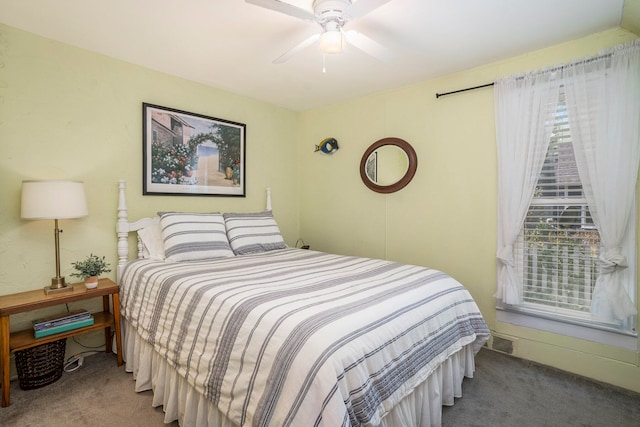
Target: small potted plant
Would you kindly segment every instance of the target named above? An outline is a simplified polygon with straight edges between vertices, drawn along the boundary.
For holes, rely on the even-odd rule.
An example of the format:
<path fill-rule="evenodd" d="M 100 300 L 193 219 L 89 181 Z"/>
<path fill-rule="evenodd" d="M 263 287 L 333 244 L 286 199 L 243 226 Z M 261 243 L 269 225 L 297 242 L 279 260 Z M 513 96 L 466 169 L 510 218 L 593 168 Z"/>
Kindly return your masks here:
<path fill-rule="evenodd" d="M 98 276 L 104 273 L 107 273 L 111 271 L 110 264 L 106 262 L 105 257 L 101 257 L 91 254 L 84 260 L 71 263 L 76 271 L 70 275 L 84 279 L 86 288 L 91 289 L 96 288 L 98 284 Z"/>

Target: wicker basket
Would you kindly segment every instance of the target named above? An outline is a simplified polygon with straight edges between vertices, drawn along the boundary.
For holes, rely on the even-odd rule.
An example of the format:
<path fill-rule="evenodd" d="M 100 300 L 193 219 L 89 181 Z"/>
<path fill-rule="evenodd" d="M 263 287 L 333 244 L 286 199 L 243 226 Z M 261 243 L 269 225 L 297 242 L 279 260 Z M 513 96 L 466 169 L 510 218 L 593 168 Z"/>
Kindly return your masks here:
<path fill-rule="evenodd" d="M 52 383 L 58 380 L 61 376 L 63 372 L 66 343 L 66 339 L 59 340 L 16 352 L 15 355 L 15 362 L 18 375 L 20 388 L 24 390 L 36 389 Z"/>

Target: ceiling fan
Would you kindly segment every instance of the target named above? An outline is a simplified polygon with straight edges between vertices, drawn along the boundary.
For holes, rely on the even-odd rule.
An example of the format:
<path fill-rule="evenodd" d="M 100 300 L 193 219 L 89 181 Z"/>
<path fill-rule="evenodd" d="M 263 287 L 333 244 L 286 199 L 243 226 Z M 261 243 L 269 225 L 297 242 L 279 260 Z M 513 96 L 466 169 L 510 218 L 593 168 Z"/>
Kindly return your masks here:
<path fill-rule="evenodd" d="M 353 3 L 349 0 L 314 0 L 312 4 L 313 12 L 309 11 L 279 0 L 244 0 L 248 3 L 272 10 L 310 22 L 319 24 L 322 29 L 321 33 L 312 35 L 273 61 L 276 64 L 282 63 L 312 44 L 319 40 L 321 50 L 325 53 L 332 54 L 341 53 L 346 42 L 361 50 L 369 55 L 382 61 L 386 61 L 391 57 L 388 49 L 366 36 L 354 30 L 344 31 L 343 29 L 347 23 L 363 16 L 391 0 L 359 0 Z"/>

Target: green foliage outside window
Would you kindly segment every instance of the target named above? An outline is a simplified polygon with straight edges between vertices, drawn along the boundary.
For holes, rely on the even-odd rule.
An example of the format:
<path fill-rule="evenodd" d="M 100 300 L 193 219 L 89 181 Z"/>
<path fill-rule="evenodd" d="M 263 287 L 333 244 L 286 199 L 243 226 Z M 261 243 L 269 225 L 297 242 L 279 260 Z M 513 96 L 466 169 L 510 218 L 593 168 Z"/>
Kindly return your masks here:
<path fill-rule="evenodd" d="M 524 295 L 525 301 L 545 305 L 583 311 L 588 311 L 592 292 L 597 276 L 597 261 L 600 238 L 597 229 L 574 227 L 563 227 L 552 217 L 538 219 L 534 227 L 530 222 L 524 231 L 525 251 L 525 278 Z"/>

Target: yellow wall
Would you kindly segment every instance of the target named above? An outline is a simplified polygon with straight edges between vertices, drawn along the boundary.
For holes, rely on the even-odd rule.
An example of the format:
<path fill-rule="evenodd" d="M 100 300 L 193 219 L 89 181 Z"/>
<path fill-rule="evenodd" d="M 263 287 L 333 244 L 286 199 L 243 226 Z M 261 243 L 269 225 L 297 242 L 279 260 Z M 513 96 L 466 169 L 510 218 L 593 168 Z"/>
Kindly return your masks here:
<path fill-rule="evenodd" d="M 21 181 L 27 179 L 71 179 L 85 181 L 90 216 L 82 219 L 61 221 L 61 271 L 68 281 L 73 281 L 71 263 L 92 253 L 105 256 L 114 268 L 117 262 L 117 254 L 115 229 L 119 179 L 127 180 L 130 220 L 153 215 L 159 210 L 210 211 L 253 211 L 265 208 L 265 187 L 272 187 L 274 208 L 287 244 L 295 245 L 298 227 L 298 186 L 296 178 L 298 113 L 157 72 L 36 36 L 4 25 L 0 26 L 0 295 L 45 287 L 55 273 L 53 221 L 25 221 L 20 218 Z M 186 197 L 142 196 L 142 102 L 150 103 L 247 124 L 246 151 L 247 198 L 227 197 Z M 33 315 L 12 316 L 12 330 L 26 327 Z M 85 343 L 91 339 L 81 335 L 77 340 Z M 115 280 L 115 267 L 108 276 Z"/>
<path fill-rule="evenodd" d="M 640 36 L 640 0 L 625 0 L 621 24 L 622 28 L 626 29 L 639 36 Z"/>
<path fill-rule="evenodd" d="M 620 28 L 465 72 L 303 113 L 300 119 L 301 236 L 312 248 L 325 251 L 384 258 L 436 268 L 449 273 L 470 289 L 494 334 L 514 341 L 514 354 L 640 392 L 639 353 L 496 322 L 493 296 L 496 282 L 496 159 L 493 92 L 491 87 L 435 99 L 435 94 L 489 83 L 502 76 L 572 61 L 635 38 L 633 34 Z M 411 143 L 418 155 L 418 168 L 414 180 L 398 193 L 386 195 L 369 191 L 361 181 L 358 169 L 361 156 L 370 144 L 383 137 L 399 137 Z M 312 151 L 313 144 L 331 136 L 339 141 L 340 149 L 330 157 Z"/>

